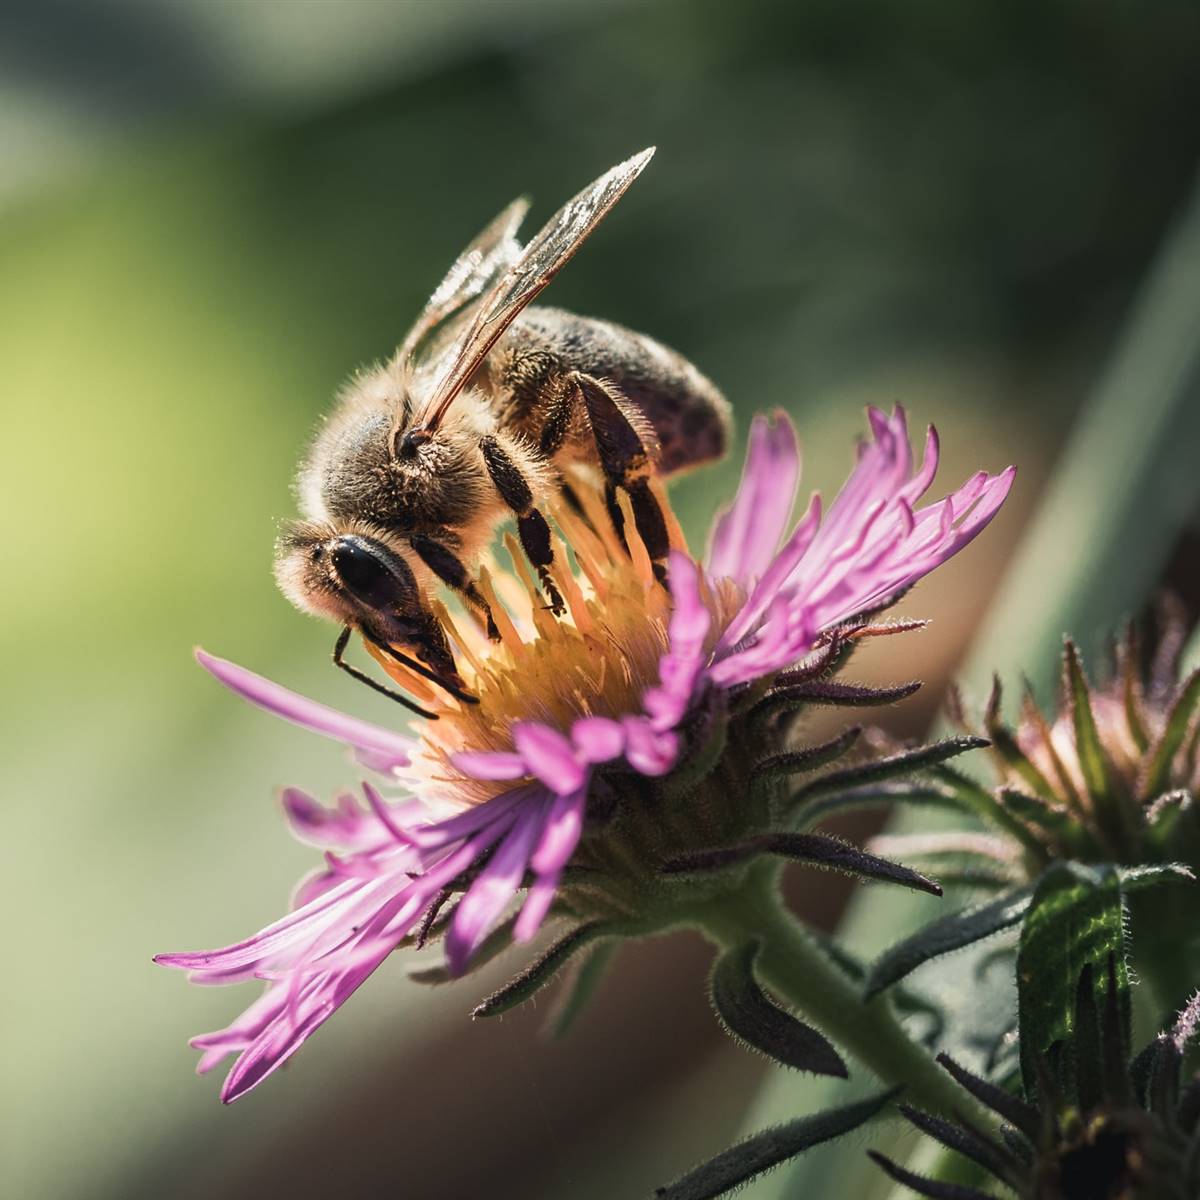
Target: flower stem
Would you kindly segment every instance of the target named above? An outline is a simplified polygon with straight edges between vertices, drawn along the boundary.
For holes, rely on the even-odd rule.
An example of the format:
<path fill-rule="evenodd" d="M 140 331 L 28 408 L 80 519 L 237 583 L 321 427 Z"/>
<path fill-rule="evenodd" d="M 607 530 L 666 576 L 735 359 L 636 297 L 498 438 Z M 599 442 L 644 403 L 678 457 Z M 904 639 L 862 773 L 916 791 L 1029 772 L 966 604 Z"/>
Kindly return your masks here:
<path fill-rule="evenodd" d="M 772 867 L 754 872 L 740 892 L 725 895 L 710 903 L 699 917 L 702 930 L 718 947 L 731 948 L 756 937 L 762 943 L 757 969 L 763 983 L 821 1029 L 838 1048 L 850 1054 L 888 1085 L 904 1085 L 906 1102 L 939 1114 L 968 1113 L 987 1127 L 988 1118 L 936 1063 L 928 1051 L 908 1035 L 894 1014 L 885 995 L 864 1003 L 859 986 L 840 969 L 785 906 L 777 889 L 778 870 Z"/>

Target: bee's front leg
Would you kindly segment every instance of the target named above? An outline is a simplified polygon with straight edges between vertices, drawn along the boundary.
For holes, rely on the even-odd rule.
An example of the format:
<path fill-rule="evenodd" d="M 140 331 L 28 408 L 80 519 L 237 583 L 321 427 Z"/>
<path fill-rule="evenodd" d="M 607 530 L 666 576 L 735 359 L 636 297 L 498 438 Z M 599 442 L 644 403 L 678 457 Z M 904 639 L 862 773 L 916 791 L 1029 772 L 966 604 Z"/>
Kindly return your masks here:
<path fill-rule="evenodd" d="M 548 571 L 554 560 L 551 532 L 544 516 L 534 505 L 532 489 L 517 465 L 495 437 L 484 435 L 479 444 L 489 476 L 501 497 L 517 518 L 518 536 L 526 556 L 534 567 L 555 615 L 560 616 L 566 611 L 563 599 Z"/>
<path fill-rule="evenodd" d="M 625 491 L 629 497 L 635 525 L 650 558 L 656 578 L 666 585 L 666 562 L 670 549 L 669 532 L 659 503 L 650 487 L 657 447 L 653 429 L 637 409 L 609 384 L 583 373 L 574 372 L 567 378 L 578 401 L 582 404 L 594 437 L 599 460 L 606 482 L 606 504 L 618 534 L 623 536 L 623 518 L 616 500 L 616 488 Z"/>
<path fill-rule="evenodd" d="M 440 580 L 463 597 L 485 617 L 488 638 L 495 641 L 500 638 L 489 604 L 469 575 L 465 566 L 450 548 L 426 536 L 414 535 L 408 539 L 412 549 Z"/>

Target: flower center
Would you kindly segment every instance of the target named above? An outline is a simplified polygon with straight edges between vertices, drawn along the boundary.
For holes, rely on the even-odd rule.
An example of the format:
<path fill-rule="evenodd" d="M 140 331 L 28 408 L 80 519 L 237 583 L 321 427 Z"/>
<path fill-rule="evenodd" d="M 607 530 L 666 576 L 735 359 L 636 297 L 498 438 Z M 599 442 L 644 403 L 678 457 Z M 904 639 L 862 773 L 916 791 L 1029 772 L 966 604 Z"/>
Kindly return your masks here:
<path fill-rule="evenodd" d="M 550 575 L 566 603 L 566 613 L 555 617 L 513 535 L 502 539 L 511 567 L 492 554 L 479 570 L 478 586 L 488 602 L 500 637 L 489 641 L 478 613 L 432 605 L 454 647 L 462 678 L 477 704 L 461 702 L 367 645 L 383 669 L 439 718 L 420 722 L 412 771 L 427 788 L 459 802 L 483 803 L 514 784 L 468 778 L 454 766 L 450 756 L 463 751 L 503 751 L 512 749 L 511 726 L 518 720 L 534 720 L 566 731 L 581 716 L 619 717 L 640 711 L 643 692 L 658 682 L 658 664 L 667 647 L 672 598 L 657 580 L 625 496 L 618 498 L 624 518 L 623 541 L 592 487 L 578 489 L 583 514 L 561 505 L 553 513 L 558 529 Z M 734 583 L 723 580 L 704 589 L 704 601 L 713 619 L 709 639 L 714 644 L 743 601 Z M 687 544 L 661 485 L 654 488 L 666 519 L 672 548 L 687 552 Z"/>

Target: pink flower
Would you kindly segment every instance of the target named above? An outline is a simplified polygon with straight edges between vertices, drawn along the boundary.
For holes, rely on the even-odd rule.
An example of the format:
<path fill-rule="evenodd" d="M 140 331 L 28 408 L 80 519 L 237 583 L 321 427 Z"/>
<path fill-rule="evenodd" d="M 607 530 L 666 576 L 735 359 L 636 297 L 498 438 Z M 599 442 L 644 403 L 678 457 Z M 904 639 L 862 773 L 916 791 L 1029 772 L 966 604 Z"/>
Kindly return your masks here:
<path fill-rule="evenodd" d="M 965 546 L 994 516 L 1011 487 L 1013 469 L 992 477 L 981 471 L 943 500 L 918 508 L 936 473 L 939 442 L 930 429 L 921 468 L 914 473 L 904 413 L 869 411 L 872 437 L 861 446 L 856 467 L 824 518 L 815 495 L 797 526 L 790 521 L 801 469 L 796 436 L 786 416 L 755 420 L 738 496 L 716 523 L 706 563 L 692 557 L 659 488 L 673 534 L 668 593 L 657 582 L 629 520 L 625 551 L 592 498 L 588 521 L 566 511 L 556 515 L 582 574 L 573 576 L 558 553 L 555 578 L 569 611 L 560 621 L 548 616 L 536 591 L 493 567 L 480 578 L 498 616 L 501 640 L 491 644 L 466 621 L 446 615 L 447 631 L 459 649 L 463 677 L 479 702 L 470 706 L 438 694 L 385 659 L 380 664 L 438 713 L 439 720 L 421 722 L 417 740 L 337 713 L 226 661 L 199 653 L 200 663 L 224 684 L 264 709 L 351 746 L 361 764 L 407 786 L 409 798 L 390 802 L 364 784 L 365 807 L 349 799 L 327 811 L 299 792 L 287 792 L 284 803 L 296 835 L 328 848 L 325 869 L 300 886 L 293 912 L 246 941 L 206 953 L 162 955 L 155 961 L 188 970 L 199 983 L 266 980 L 265 994 L 226 1030 L 195 1039 L 202 1072 L 238 1052 L 221 1098 L 235 1100 L 291 1055 L 400 944 L 420 939 L 435 917 L 444 928 L 448 968 L 460 974 L 523 888 L 527 888 L 511 929 L 516 942 L 532 939 L 558 900 L 564 872 L 579 850 L 598 772 L 660 778 L 687 764 L 697 718 L 720 693 L 729 699 L 807 658 L 843 623 L 879 610 Z M 447 919 L 436 918 L 451 886 L 461 898 Z"/>

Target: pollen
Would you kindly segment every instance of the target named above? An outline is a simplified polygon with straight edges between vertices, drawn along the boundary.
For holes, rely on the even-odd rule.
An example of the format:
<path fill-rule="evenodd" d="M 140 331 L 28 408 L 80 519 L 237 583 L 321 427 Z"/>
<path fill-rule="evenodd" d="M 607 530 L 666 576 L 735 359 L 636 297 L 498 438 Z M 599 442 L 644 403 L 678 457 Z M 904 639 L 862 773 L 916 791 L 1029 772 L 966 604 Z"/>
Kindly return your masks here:
<path fill-rule="evenodd" d="M 505 751 L 512 747 L 512 725 L 517 721 L 539 721 L 560 729 L 585 716 L 619 717 L 639 709 L 643 691 L 657 683 L 659 662 L 667 648 L 671 601 L 668 590 L 656 580 L 650 555 L 638 533 L 627 498 L 618 498 L 624 525 L 620 535 L 593 488 L 578 488 L 582 513 L 562 504 L 554 510 L 554 562 L 549 572 L 563 599 L 566 611 L 556 617 L 512 534 L 484 560 L 477 583 L 490 608 L 500 638 L 489 641 L 478 613 L 436 602 L 434 609 L 455 649 L 456 661 L 473 703 L 459 701 L 369 645 L 365 647 L 393 680 L 435 713 L 438 719 L 419 722 L 419 747 L 411 768 L 426 788 L 461 802 L 483 803 L 514 785 L 469 778 L 455 768 L 451 756 L 462 751 Z M 707 592 L 705 602 L 713 616 L 713 641 L 744 599 L 733 583 Z M 654 489 L 666 519 L 672 549 L 688 552 L 680 526 L 660 485 Z"/>

